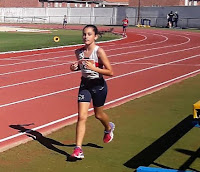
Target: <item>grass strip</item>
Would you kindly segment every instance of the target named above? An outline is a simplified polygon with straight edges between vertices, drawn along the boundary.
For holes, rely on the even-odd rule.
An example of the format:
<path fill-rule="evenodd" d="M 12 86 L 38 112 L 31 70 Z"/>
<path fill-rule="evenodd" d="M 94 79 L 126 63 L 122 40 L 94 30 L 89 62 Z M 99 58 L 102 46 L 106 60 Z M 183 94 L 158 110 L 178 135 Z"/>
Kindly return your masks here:
<path fill-rule="evenodd" d="M 0 32 L 0 38 L 1 36 L 0 43 L 0 52 L 14 51 L 23 50 L 37 49 L 53 47 L 71 45 L 82 44 L 82 31 L 80 30 L 60 30 L 54 31 L 56 30 L 51 30 L 52 33 L 34 33 L 14 32 Z M 119 38 L 119 36 L 114 34 L 109 33 L 107 33 L 102 36 L 103 37 L 99 37 L 98 41 L 104 41 Z M 55 42 L 54 39 L 55 36 L 59 36 L 60 40 L 59 42 Z"/>

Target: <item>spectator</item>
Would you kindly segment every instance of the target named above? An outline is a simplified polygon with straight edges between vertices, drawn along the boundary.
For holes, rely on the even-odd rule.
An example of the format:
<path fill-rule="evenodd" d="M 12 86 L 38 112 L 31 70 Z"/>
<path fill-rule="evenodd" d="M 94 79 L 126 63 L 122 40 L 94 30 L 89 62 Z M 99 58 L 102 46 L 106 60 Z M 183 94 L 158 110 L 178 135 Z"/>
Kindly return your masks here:
<path fill-rule="evenodd" d="M 126 17 L 126 18 L 122 20 L 123 32 L 123 36 L 126 36 L 126 29 L 128 26 L 129 20 L 128 22 L 128 17 Z"/>
<path fill-rule="evenodd" d="M 173 17 L 174 15 L 172 10 L 167 16 L 168 24 L 167 26 L 170 28 L 172 28 L 173 24 Z"/>
<path fill-rule="evenodd" d="M 174 24 L 172 25 L 175 27 L 177 27 L 177 25 L 179 17 L 177 10 L 174 14 L 173 19 Z"/>
<path fill-rule="evenodd" d="M 68 16 L 64 15 L 63 22 L 63 28 L 66 28 L 67 22 L 67 17 Z"/>

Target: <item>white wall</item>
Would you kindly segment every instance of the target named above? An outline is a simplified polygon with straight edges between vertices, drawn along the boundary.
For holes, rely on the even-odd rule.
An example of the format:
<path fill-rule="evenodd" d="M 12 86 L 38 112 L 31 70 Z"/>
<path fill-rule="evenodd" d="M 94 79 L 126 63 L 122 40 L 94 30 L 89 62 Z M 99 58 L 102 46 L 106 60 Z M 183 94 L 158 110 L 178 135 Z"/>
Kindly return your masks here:
<path fill-rule="evenodd" d="M 0 22 L 11 23 L 53 23 L 62 24 L 64 14 L 67 15 L 68 23 L 71 24 L 88 24 L 109 25 L 121 25 L 122 19 L 126 16 L 128 16 L 130 25 L 136 25 L 138 17 L 138 8 L 125 7 L 103 8 L 68 8 L 64 8 L 0 8 Z M 151 20 L 151 26 L 157 26 L 162 27 L 166 25 L 167 21 L 166 17 L 169 11 L 178 11 L 180 19 L 178 24 L 182 27 L 196 27 L 200 28 L 200 21 L 199 23 L 200 15 L 200 6 L 191 7 L 142 7 L 140 10 L 140 14 L 139 19 L 146 18 Z"/>

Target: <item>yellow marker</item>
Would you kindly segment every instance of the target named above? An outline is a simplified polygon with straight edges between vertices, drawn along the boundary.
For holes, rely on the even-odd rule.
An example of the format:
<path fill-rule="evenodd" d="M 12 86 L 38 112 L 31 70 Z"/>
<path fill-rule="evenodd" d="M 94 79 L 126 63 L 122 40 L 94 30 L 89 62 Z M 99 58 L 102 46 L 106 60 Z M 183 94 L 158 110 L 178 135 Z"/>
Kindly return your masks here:
<path fill-rule="evenodd" d="M 59 42 L 60 40 L 61 39 L 57 36 L 54 36 L 54 42 Z"/>
<path fill-rule="evenodd" d="M 196 119 L 200 118 L 200 101 L 199 101 L 194 104 L 193 105 L 193 117 Z"/>

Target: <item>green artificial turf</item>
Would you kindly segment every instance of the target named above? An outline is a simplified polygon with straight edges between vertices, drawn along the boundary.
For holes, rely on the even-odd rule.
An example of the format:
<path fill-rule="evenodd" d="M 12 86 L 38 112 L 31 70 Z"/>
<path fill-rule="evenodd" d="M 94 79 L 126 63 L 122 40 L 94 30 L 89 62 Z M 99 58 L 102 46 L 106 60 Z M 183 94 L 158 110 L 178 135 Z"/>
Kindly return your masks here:
<path fill-rule="evenodd" d="M 161 167 L 188 170 L 194 169 L 196 170 L 200 169 L 200 161 L 199 146 L 200 138 L 199 136 L 200 128 L 192 127 L 192 105 L 200 99 L 199 87 L 200 83 L 200 75 L 178 83 L 151 94 L 131 101 L 117 107 L 105 111 L 116 125 L 114 140 L 108 144 L 102 143 L 103 131 L 103 127 L 93 116 L 88 118 L 87 125 L 87 130 L 84 142 L 83 151 L 84 149 L 85 159 L 74 162 L 68 161 L 64 154 L 71 154 L 74 146 L 75 132 L 75 124 L 63 128 L 49 135 L 45 136 L 39 140 L 35 140 L 11 149 L 0 154 L 0 171 L 4 172 L 52 172 L 57 171 L 62 172 L 66 171 L 81 172 L 109 172 L 113 171 L 118 172 L 132 172 L 137 168 L 136 166 L 144 165 L 154 167 Z M 60 146 L 54 145 L 55 141 L 65 144 L 65 146 Z"/>
<path fill-rule="evenodd" d="M 37 49 L 53 47 L 71 45 L 81 44 L 82 42 L 82 31 L 80 30 L 60 30 L 54 31 L 56 30 L 51 30 L 52 33 L 32 33 L 12 32 L 0 32 L 0 52 L 14 51 L 23 50 Z M 109 33 L 107 33 L 102 36 L 103 37 L 99 37 L 98 41 L 105 41 L 107 40 L 119 38 L 119 37 L 120 36 Z M 60 40 L 59 42 L 54 42 L 54 37 L 57 36 L 61 39 Z"/>

